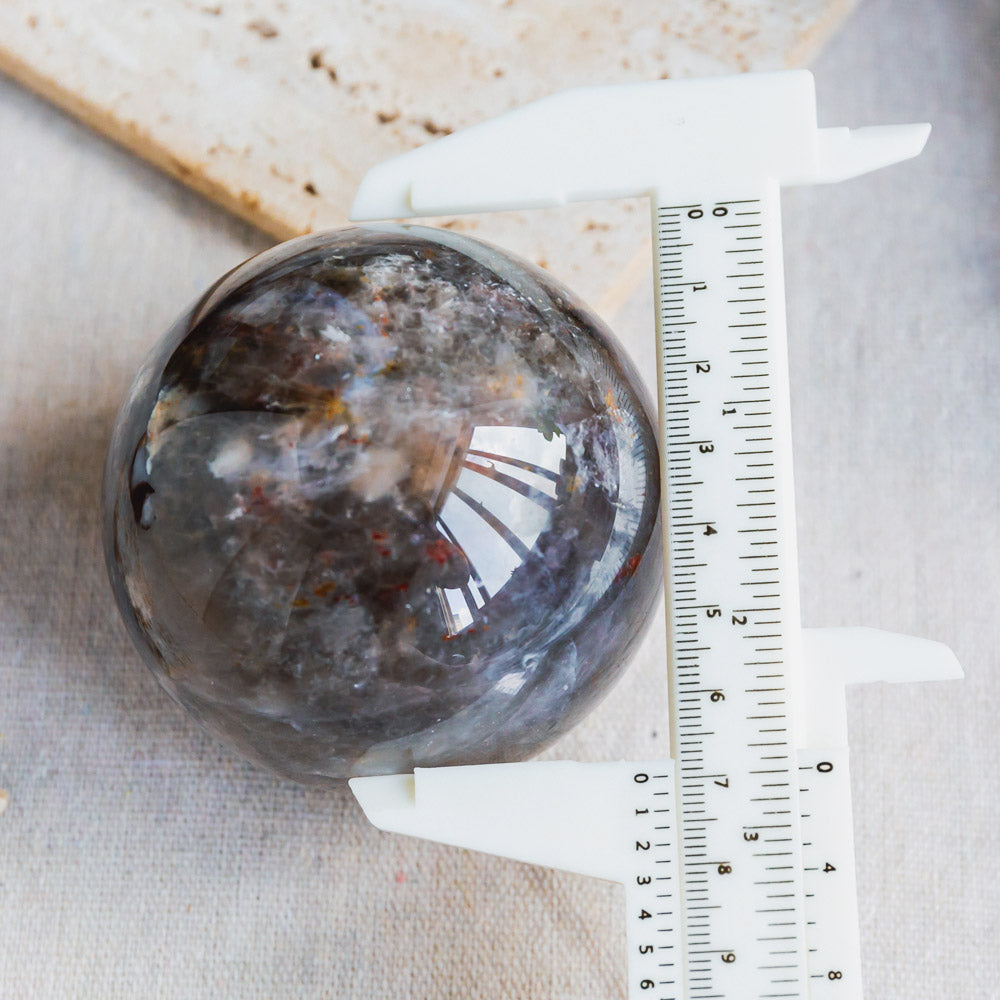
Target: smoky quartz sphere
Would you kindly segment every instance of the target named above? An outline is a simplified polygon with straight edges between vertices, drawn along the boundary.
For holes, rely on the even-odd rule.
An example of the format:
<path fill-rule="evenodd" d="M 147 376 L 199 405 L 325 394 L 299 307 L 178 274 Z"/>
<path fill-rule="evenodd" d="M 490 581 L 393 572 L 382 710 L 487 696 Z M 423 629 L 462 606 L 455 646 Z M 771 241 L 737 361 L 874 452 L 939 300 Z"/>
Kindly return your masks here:
<path fill-rule="evenodd" d="M 417 226 L 344 230 L 294 240 L 252 259 L 223 278 L 158 344 L 135 379 L 115 426 L 105 471 L 105 548 L 113 589 L 133 639 L 164 688 L 212 732 L 253 760 L 300 782 L 409 771 L 415 767 L 519 760 L 541 749 L 578 721 L 620 674 L 656 599 L 661 580 L 658 455 L 649 409 L 635 371 L 599 320 L 543 273 L 482 242 Z"/>

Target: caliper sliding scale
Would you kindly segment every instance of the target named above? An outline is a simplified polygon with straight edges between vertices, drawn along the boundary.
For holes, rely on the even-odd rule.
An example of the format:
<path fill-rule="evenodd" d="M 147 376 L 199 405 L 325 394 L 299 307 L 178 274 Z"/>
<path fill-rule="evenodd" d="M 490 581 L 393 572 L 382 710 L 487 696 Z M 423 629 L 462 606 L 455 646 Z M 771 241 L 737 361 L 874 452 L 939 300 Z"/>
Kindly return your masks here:
<path fill-rule="evenodd" d="M 351 786 L 371 823 L 388 830 L 624 883 L 627 912 L 628 996 L 634 1000 L 860 999 L 861 985 L 844 688 L 849 683 L 958 678 L 962 671 L 951 652 L 940 644 L 868 629 L 801 629 L 799 608 L 779 198 L 780 185 L 838 181 L 915 156 L 926 142 L 929 125 L 817 129 L 813 77 L 804 70 L 754 75 L 581 88 L 554 95 L 387 161 L 367 173 L 353 206 L 352 219 L 369 220 L 551 206 L 573 201 L 648 195 L 652 201 L 670 709 L 671 760 L 603 763 L 546 762 L 421 769 L 412 774 L 354 779 Z"/>

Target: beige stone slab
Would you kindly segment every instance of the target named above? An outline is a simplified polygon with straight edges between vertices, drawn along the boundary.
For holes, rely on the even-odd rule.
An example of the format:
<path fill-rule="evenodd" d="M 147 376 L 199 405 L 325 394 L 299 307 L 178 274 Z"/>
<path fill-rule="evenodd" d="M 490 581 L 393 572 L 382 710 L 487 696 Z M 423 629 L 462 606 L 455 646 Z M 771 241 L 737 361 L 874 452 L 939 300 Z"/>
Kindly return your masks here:
<path fill-rule="evenodd" d="M 854 0 L 772 0 L 760 3 L 707 0 L 545 0 L 429 0 L 420 4 L 404 0 L 162 0 L 158 4 L 121 0 L 0 0 L 0 69 L 219 203 L 279 238 L 344 224 L 352 195 L 367 167 L 394 154 L 557 89 L 585 83 L 620 82 L 805 64 L 853 6 Z M 454 226 L 478 232 L 550 268 L 590 300 L 614 307 L 627 291 L 629 268 L 645 238 L 645 215 L 634 206 L 613 205 L 545 215 L 513 213 L 487 220 L 458 220 Z"/>

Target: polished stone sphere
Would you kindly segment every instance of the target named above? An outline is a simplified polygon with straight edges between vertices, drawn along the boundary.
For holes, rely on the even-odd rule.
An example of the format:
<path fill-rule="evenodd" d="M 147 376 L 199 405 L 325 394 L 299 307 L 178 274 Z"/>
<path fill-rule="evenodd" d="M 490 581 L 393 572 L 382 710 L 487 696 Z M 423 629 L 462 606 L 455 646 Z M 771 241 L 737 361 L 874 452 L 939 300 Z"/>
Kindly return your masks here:
<path fill-rule="evenodd" d="M 300 782 L 410 770 L 414 767 L 517 760 L 540 750 L 575 723 L 619 675 L 648 618 L 661 583 L 658 458 L 654 431 L 635 371 L 600 322 L 545 274 L 485 244 L 447 232 L 413 227 L 350 229 L 294 240 L 252 259 L 226 276 L 160 341 L 139 372 L 116 422 L 105 473 L 105 550 L 114 593 L 134 641 L 164 688 L 211 731 L 248 757 Z"/>

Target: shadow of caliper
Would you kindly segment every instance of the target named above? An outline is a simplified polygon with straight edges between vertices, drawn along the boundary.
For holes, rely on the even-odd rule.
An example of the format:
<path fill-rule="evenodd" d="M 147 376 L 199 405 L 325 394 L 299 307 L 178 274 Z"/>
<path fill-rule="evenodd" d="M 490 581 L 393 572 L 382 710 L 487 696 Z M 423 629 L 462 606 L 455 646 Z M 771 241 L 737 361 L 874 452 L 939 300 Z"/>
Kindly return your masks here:
<path fill-rule="evenodd" d="M 929 133 L 928 125 L 818 129 L 812 75 L 792 72 L 574 89 L 549 97 L 381 164 L 366 174 L 352 209 L 353 219 L 369 220 L 549 206 L 580 200 L 649 195 L 653 221 L 671 741 L 671 760 L 609 763 L 538 762 L 415 770 L 414 774 L 354 779 L 350 785 L 371 823 L 386 830 L 620 882 L 626 887 L 628 996 L 645 1000 L 862 997 L 848 765 L 845 686 L 851 683 L 959 678 L 962 669 L 942 644 L 864 628 L 802 630 L 799 612 L 779 199 L 779 186 L 842 180 L 918 155 Z"/>

